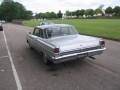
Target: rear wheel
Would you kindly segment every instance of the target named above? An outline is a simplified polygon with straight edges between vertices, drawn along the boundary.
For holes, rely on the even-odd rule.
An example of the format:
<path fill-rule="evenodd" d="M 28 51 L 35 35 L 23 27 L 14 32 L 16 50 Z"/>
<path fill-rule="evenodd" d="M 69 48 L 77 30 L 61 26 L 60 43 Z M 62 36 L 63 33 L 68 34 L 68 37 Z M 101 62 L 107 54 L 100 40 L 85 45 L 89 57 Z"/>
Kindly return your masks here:
<path fill-rule="evenodd" d="M 33 48 L 30 44 L 28 40 L 27 39 L 28 46 L 29 44 L 30 49 L 34 49 Z"/>
<path fill-rule="evenodd" d="M 46 65 L 48 65 L 52 64 L 52 62 L 46 58 L 46 53 L 43 53 L 43 60 Z"/>
<path fill-rule="evenodd" d="M 33 47 L 29 44 L 30 49 L 34 50 L 33 49 Z"/>

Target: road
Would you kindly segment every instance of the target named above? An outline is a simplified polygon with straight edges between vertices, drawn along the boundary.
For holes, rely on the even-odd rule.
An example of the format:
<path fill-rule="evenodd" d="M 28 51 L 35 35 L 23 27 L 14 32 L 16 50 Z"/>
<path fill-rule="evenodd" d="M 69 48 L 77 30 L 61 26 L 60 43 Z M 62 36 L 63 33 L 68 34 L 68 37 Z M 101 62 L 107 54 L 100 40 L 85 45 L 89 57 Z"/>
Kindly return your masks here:
<path fill-rule="evenodd" d="M 115 41 L 105 40 L 106 42 L 106 46 L 107 50 L 101 55 L 100 56 L 96 56 L 96 59 L 94 60 L 87 58 L 83 61 L 78 60 L 67 62 L 60 64 L 52 65 L 48 66 L 44 64 L 40 56 L 36 51 L 29 49 L 29 47 L 26 42 L 26 34 L 31 31 L 33 31 L 33 27 L 27 27 L 18 25 L 10 24 L 4 24 L 3 26 L 5 34 L 5 38 L 3 32 L 0 32 L 0 90 L 120 90 L 120 43 Z M 5 39 L 6 37 L 6 41 L 5 43 Z"/>

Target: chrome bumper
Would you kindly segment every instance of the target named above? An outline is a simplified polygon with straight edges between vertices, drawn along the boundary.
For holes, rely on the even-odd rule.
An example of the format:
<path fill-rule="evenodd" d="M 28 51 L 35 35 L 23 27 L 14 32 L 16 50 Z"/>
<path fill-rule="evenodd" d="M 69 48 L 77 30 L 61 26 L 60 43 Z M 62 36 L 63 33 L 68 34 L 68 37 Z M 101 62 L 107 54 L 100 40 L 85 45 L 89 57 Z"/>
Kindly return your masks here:
<path fill-rule="evenodd" d="M 87 57 L 91 56 L 98 55 L 102 54 L 105 49 L 106 51 L 106 48 L 101 48 L 103 49 L 99 49 L 88 51 L 77 53 L 66 55 L 56 57 L 52 57 L 52 62 L 55 63 L 55 64 L 64 62 L 77 59 L 80 58 Z"/>

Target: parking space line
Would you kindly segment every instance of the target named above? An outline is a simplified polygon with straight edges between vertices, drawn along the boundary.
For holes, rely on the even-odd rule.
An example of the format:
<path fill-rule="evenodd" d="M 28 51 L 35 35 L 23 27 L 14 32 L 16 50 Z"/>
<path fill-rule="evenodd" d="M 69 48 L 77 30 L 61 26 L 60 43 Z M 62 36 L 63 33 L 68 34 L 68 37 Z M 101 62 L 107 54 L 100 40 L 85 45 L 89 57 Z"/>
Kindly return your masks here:
<path fill-rule="evenodd" d="M 0 59 L 10 57 L 7 55 L 5 56 L 1 56 Z"/>
<path fill-rule="evenodd" d="M 19 78 L 14 64 L 13 61 L 10 51 L 8 45 L 6 37 L 4 31 L 3 32 L 4 38 L 7 50 L 9 59 L 10 59 L 10 61 L 13 73 L 15 80 L 18 90 L 22 90 L 22 88 L 21 83 Z"/>

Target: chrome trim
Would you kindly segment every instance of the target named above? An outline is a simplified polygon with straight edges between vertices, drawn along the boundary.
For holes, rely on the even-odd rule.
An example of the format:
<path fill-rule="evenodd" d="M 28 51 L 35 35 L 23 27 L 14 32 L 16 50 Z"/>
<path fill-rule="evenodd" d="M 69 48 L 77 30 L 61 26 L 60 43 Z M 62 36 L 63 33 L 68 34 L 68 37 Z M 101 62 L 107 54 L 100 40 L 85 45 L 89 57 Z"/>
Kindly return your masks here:
<path fill-rule="evenodd" d="M 88 51 L 77 53 L 67 55 L 54 57 L 52 55 L 53 62 L 55 63 L 59 63 L 71 60 L 72 59 L 77 59 L 77 56 L 80 54 L 88 53 L 88 56 L 98 55 L 100 54 L 105 50 L 107 49 L 105 48 L 101 48 L 103 49 L 100 49 Z M 90 55 L 90 54 L 91 54 L 92 55 Z"/>
<path fill-rule="evenodd" d="M 101 49 L 101 47 L 99 46 L 96 46 L 92 47 L 82 48 L 76 49 L 78 50 L 73 50 L 60 53 L 59 55 L 62 56 L 70 54 L 83 52 L 93 50 Z"/>

